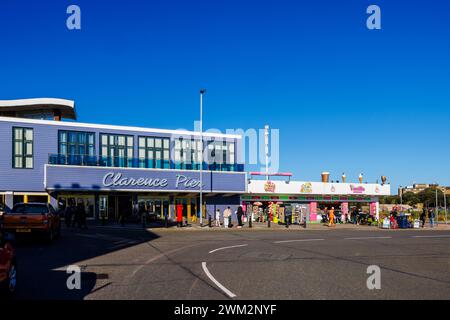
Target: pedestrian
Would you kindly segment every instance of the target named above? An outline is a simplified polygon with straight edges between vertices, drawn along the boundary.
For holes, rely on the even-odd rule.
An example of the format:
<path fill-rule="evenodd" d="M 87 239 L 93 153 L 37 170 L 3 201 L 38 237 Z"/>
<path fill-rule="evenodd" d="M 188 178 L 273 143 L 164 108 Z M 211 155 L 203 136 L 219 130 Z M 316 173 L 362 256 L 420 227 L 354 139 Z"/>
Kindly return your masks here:
<path fill-rule="evenodd" d="M 220 227 L 220 209 L 216 209 L 215 221 L 215 225 L 216 227 Z"/>
<path fill-rule="evenodd" d="M 420 216 L 420 219 L 422 223 L 422 228 L 424 228 L 426 221 L 426 217 L 427 213 L 425 208 L 424 207 Z"/>
<path fill-rule="evenodd" d="M 428 216 L 430 224 L 430 227 L 433 228 L 434 226 L 434 220 L 435 216 L 434 211 L 430 208 L 428 211 Z"/>
<path fill-rule="evenodd" d="M 286 205 L 284 214 L 285 216 L 285 220 L 286 228 L 289 228 L 290 223 L 291 225 L 292 213 L 292 209 L 290 205 L 288 206 L 287 207 Z"/>
<path fill-rule="evenodd" d="M 334 217 L 334 207 L 333 207 L 328 211 L 329 215 L 329 225 L 328 225 L 329 227 L 334 226 L 335 226 Z"/>
<path fill-rule="evenodd" d="M 64 212 L 65 223 L 67 228 L 70 228 L 72 223 L 73 210 L 72 209 L 72 205 L 71 203 L 67 205 Z"/>
<path fill-rule="evenodd" d="M 225 228 L 229 228 L 231 217 L 232 212 L 231 211 L 230 207 L 229 206 L 224 210 L 223 214 L 224 220 L 224 226 Z"/>
<path fill-rule="evenodd" d="M 87 229 L 86 218 L 86 210 L 83 202 L 80 202 L 78 206 L 79 214 L 79 227 L 85 229 Z"/>
<path fill-rule="evenodd" d="M 76 227 L 81 228 L 80 213 L 79 206 L 74 203 L 72 208 L 73 210 L 72 228 Z"/>
<path fill-rule="evenodd" d="M 243 206 L 239 206 L 237 210 L 237 214 L 236 212 L 238 223 L 238 228 L 242 228 L 243 224 L 242 223 L 242 217 L 244 213 L 242 207 Z"/>

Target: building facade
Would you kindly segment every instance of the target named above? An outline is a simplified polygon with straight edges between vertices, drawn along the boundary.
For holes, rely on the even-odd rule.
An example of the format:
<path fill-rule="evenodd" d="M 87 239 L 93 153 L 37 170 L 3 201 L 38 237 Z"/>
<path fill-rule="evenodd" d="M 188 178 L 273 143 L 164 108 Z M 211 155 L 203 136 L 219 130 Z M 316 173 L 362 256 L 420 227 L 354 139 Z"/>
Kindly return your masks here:
<path fill-rule="evenodd" d="M 379 217 L 379 196 L 390 195 L 390 184 L 353 183 L 333 182 L 291 181 L 290 179 L 286 181 L 274 181 L 268 180 L 248 179 L 247 193 L 242 196 L 242 200 L 247 212 L 252 212 L 255 214 L 266 208 L 273 208 L 274 214 L 279 207 L 291 206 L 294 214 L 303 215 L 308 222 L 320 222 L 322 218 L 321 213 L 325 208 L 329 209 L 333 207 L 338 211 L 344 214 L 348 214 L 352 206 L 364 205 L 369 206 L 370 214 Z"/>
<path fill-rule="evenodd" d="M 17 202 L 38 202 L 47 201 L 61 208 L 73 203 L 84 206 L 89 219 L 100 219 L 117 220 L 122 213 L 129 221 L 138 220 L 143 210 L 162 218 L 165 214 L 173 218 L 177 209 L 181 208 L 186 219 L 190 220 L 199 212 L 200 170 L 202 165 L 203 215 L 218 208 L 222 210 L 227 206 L 235 207 L 240 204 L 240 195 L 246 192 L 246 175 L 243 164 L 238 163 L 236 147 L 241 136 L 188 131 L 105 125 L 76 122 L 75 106 L 73 101 L 58 99 L 27 99 L 19 100 L 0 101 L 0 203 L 9 209 Z M 201 162 L 201 137 L 203 137 L 204 158 Z M 59 121 L 66 117 L 73 121 Z"/>

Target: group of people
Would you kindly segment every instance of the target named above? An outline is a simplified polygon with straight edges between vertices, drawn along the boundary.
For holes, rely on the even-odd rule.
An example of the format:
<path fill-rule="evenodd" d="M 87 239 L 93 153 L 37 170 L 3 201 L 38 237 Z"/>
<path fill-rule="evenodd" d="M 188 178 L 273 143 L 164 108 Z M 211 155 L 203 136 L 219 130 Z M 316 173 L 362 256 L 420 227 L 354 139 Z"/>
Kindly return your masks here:
<path fill-rule="evenodd" d="M 426 218 L 428 215 L 428 217 L 431 229 L 432 228 L 436 226 L 435 220 L 435 213 L 433 209 L 429 208 L 428 209 L 428 210 L 425 208 L 424 207 L 420 216 L 420 220 L 422 223 L 421 227 L 424 228 L 426 222 Z"/>
<path fill-rule="evenodd" d="M 83 203 L 78 203 L 77 205 L 73 202 L 72 202 L 68 204 L 64 210 L 64 214 L 65 222 L 67 228 L 73 228 L 77 226 L 78 228 L 83 229 L 87 229 L 86 216 L 86 211 L 85 207 Z"/>
<path fill-rule="evenodd" d="M 223 214 L 222 216 L 220 209 L 216 209 L 215 218 L 215 226 L 220 228 L 221 224 L 221 215 L 222 217 L 223 216 L 223 224 L 224 228 L 230 228 L 233 226 L 232 223 L 232 211 L 229 205 L 223 212 Z M 242 218 L 244 214 L 243 210 L 241 206 L 239 206 L 235 212 L 235 214 L 237 218 L 238 224 L 237 228 L 242 228 L 243 224 L 242 222 Z"/>

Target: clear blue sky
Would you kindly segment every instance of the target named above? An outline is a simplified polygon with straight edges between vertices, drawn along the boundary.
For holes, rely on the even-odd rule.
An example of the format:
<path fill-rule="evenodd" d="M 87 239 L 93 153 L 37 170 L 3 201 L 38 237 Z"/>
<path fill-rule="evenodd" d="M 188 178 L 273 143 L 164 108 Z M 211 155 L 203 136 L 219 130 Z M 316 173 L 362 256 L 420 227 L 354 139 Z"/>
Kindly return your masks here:
<path fill-rule="evenodd" d="M 440 0 L 397 1 L 335 0 L 300 1 L 174 0 L 143 1 L 42 0 L 38 1 L 2 0 L 0 4 L 0 99 L 36 97 L 62 97 L 76 100 L 80 121 L 99 123 L 193 129 L 193 122 L 198 119 L 198 89 L 206 86 L 204 128 L 261 128 L 266 124 L 280 129 L 281 171 L 292 171 L 296 179 L 319 180 L 321 171 L 329 170 L 335 180 L 343 171 L 353 181 L 362 170 L 367 181 L 375 181 L 383 173 L 395 186 L 421 182 L 436 182 L 450 185 L 450 47 L 449 2 Z M 66 7 L 71 4 L 80 5 L 82 13 L 82 31 L 69 31 L 66 27 Z M 382 12 L 382 31 L 371 31 L 366 28 L 366 7 L 371 4 L 380 5 Z"/>

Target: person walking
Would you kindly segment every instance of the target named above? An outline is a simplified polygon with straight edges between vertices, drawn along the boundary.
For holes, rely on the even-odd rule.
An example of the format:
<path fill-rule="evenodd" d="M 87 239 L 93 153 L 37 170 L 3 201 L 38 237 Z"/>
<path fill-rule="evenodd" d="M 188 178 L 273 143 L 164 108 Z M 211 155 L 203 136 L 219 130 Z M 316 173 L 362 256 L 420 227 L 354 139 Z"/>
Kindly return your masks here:
<path fill-rule="evenodd" d="M 422 223 L 422 228 L 424 228 L 426 222 L 426 218 L 427 212 L 425 208 L 424 207 L 420 216 L 420 219 Z"/>
<path fill-rule="evenodd" d="M 70 203 L 70 204 L 66 206 L 64 213 L 65 222 L 66 226 L 68 229 L 70 228 L 72 224 L 72 220 L 73 212 L 72 203 Z"/>
<path fill-rule="evenodd" d="M 434 211 L 430 208 L 428 211 L 428 216 L 431 229 L 432 228 L 434 227 L 434 220 L 435 216 Z"/>
<path fill-rule="evenodd" d="M 292 213 L 292 209 L 290 205 L 288 206 L 287 207 L 286 205 L 284 214 L 285 216 L 285 220 L 286 228 L 289 228 L 290 223 L 291 225 Z"/>
<path fill-rule="evenodd" d="M 215 221 L 215 225 L 216 227 L 220 227 L 220 209 L 216 209 Z"/>
<path fill-rule="evenodd" d="M 79 206 L 74 203 L 73 206 L 73 211 L 72 228 L 76 227 L 81 228 L 80 215 L 80 213 Z"/>
<path fill-rule="evenodd" d="M 230 208 L 229 206 L 224 210 L 223 214 L 224 220 L 224 226 L 225 228 L 229 228 L 229 226 L 231 218 L 232 213 Z"/>
<path fill-rule="evenodd" d="M 85 203 L 80 202 L 78 206 L 79 208 L 79 227 L 85 229 L 87 229 L 86 218 L 86 210 L 84 204 Z"/>
<path fill-rule="evenodd" d="M 242 223 L 242 217 L 244 213 L 242 207 L 243 206 L 239 206 L 237 210 L 237 214 L 236 212 L 238 223 L 238 228 L 242 228 L 243 224 Z"/>
<path fill-rule="evenodd" d="M 333 207 L 328 211 L 329 217 L 329 225 L 327 226 L 332 227 L 330 226 L 335 226 L 334 217 L 334 207 Z"/>

